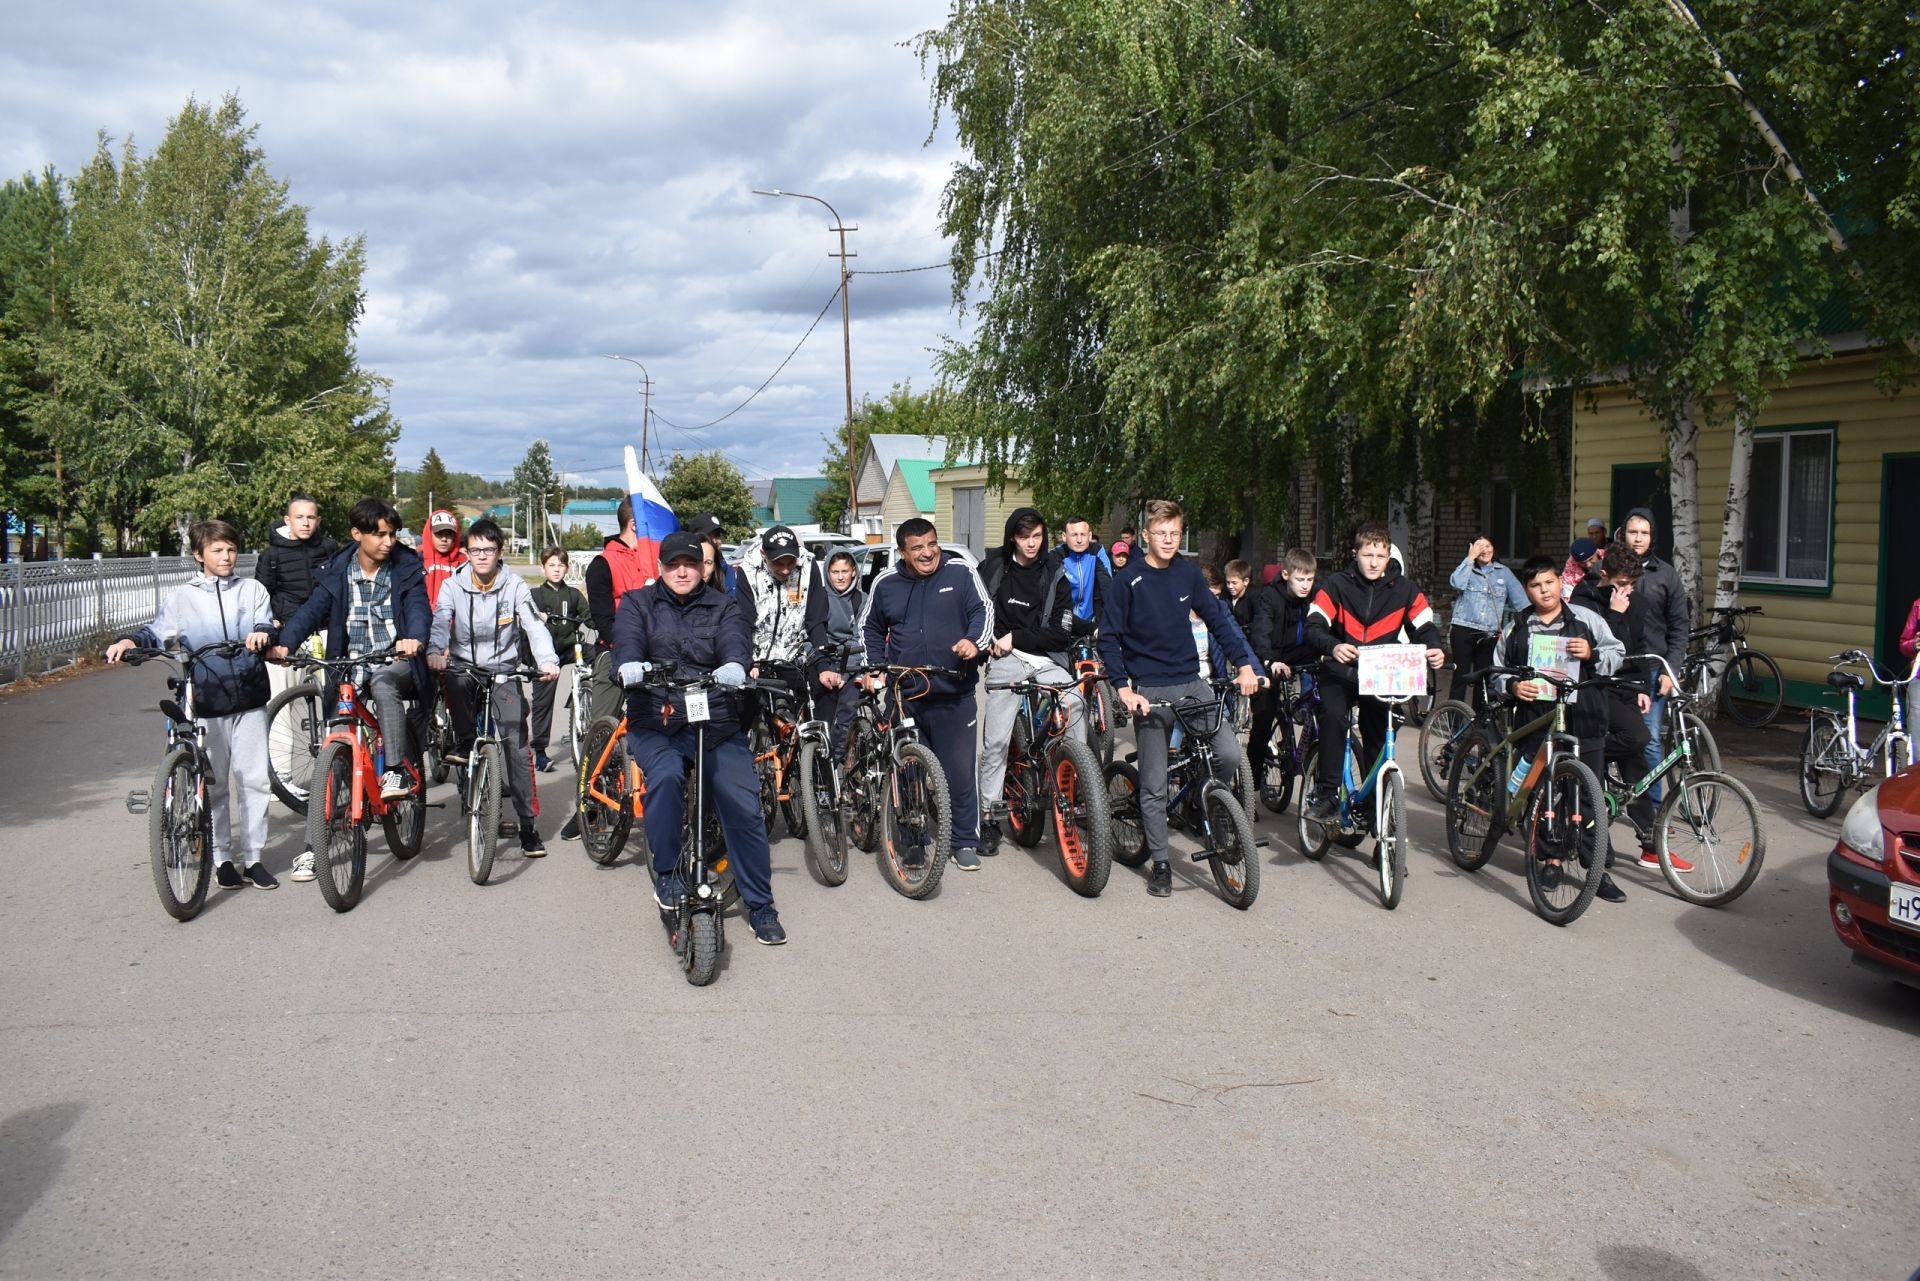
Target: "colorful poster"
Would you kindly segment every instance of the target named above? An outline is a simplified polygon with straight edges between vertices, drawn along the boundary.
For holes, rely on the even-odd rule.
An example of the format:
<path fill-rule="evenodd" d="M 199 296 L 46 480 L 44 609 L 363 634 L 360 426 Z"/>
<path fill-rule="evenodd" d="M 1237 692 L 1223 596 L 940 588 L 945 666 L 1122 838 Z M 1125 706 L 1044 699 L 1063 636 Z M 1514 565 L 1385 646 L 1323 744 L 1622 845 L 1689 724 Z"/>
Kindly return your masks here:
<path fill-rule="evenodd" d="M 1529 638 L 1528 665 L 1536 671 L 1549 674 L 1565 680 L 1579 681 L 1582 662 L 1569 653 L 1570 638 L 1549 633 L 1534 633 Z M 1549 685 L 1547 698 L 1557 697 L 1557 691 Z M 1568 695 L 1568 703 L 1577 701 L 1577 691 Z"/>
<path fill-rule="evenodd" d="M 1357 676 L 1359 692 L 1363 695 L 1388 698 L 1405 698 L 1424 695 L 1427 689 L 1427 651 L 1424 645 L 1391 644 L 1361 647 L 1358 652 Z"/>

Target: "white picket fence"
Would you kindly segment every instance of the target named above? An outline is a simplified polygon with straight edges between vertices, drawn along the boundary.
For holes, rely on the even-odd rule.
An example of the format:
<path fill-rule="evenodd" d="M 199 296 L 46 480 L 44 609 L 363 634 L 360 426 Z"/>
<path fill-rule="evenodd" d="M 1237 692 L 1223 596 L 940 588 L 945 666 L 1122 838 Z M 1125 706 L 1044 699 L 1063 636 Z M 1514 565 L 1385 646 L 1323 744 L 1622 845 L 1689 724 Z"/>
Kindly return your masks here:
<path fill-rule="evenodd" d="M 102 648 L 115 632 L 151 621 L 166 593 L 199 570 L 192 557 L 145 557 L 0 564 L 0 681 L 16 679 L 69 662 L 79 655 Z M 235 573 L 251 577 L 258 555 L 251 553 L 240 555 Z"/>

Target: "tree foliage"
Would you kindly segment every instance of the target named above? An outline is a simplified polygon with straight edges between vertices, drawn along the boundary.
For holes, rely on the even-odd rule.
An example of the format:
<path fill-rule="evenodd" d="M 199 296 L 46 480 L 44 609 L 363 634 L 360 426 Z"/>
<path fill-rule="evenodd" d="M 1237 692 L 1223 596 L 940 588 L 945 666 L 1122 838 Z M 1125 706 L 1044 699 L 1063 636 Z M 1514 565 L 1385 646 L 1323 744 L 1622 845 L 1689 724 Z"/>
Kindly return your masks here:
<path fill-rule="evenodd" d="M 712 512 L 722 521 L 724 539 L 735 541 L 746 537 L 753 529 L 753 502 L 751 492 L 739 468 L 718 450 L 692 454 L 675 453 L 661 482 L 662 496 L 681 521 L 699 512 Z"/>
<path fill-rule="evenodd" d="M 309 491 L 336 514 L 365 492 L 385 492 L 397 427 L 386 410 L 386 381 L 358 366 L 352 339 L 363 308 L 364 245 L 358 238 L 339 245 L 310 237 L 305 209 L 289 201 L 287 185 L 269 172 L 238 100 L 230 96 L 214 108 L 189 99 L 151 156 L 102 138 L 90 163 L 71 182 L 23 180 L 24 195 L 8 202 L 6 251 L 39 238 L 38 274 L 8 269 L 5 409 L 10 440 L 21 422 L 45 450 L 40 499 L 8 479 L 7 499 L 150 540 L 181 539 L 191 519 L 216 515 L 236 523 L 249 538 L 263 538 L 293 490 Z M 18 319 L 22 292 L 36 299 L 30 319 Z"/>
<path fill-rule="evenodd" d="M 411 477 L 411 488 L 402 490 L 406 497 L 402 513 L 408 529 L 423 532 L 432 510 L 441 507 L 451 508 L 457 497 L 474 497 L 470 494 L 456 494 L 454 483 L 436 449 L 430 446 L 419 471 Z"/>

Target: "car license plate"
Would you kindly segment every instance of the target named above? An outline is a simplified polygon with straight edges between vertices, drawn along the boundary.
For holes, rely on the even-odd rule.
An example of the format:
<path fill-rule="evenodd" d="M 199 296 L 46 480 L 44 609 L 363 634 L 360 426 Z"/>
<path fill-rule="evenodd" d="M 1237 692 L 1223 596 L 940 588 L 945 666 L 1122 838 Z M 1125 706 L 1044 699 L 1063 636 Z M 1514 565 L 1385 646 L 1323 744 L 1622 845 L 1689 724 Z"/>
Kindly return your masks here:
<path fill-rule="evenodd" d="M 1891 923 L 1920 932 L 1920 887 L 1896 883 L 1891 886 L 1887 917 Z"/>

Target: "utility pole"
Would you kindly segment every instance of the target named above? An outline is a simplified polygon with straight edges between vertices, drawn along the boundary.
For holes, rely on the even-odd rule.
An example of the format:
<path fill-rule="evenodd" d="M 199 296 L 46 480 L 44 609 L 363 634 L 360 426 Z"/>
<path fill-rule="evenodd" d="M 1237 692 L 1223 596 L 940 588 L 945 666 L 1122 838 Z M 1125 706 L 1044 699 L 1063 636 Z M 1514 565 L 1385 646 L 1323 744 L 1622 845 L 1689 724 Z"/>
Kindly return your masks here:
<path fill-rule="evenodd" d="M 854 421 L 850 337 L 850 257 L 858 255 L 847 251 L 846 232 L 859 230 L 857 226 L 848 227 L 833 206 L 818 196 L 775 189 L 769 190 L 753 189 L 753 194 L 807 199 L 821 204 L 833 215 L 835 225 L 828 229 L 839 234 L 839 249 L 837 253 L 830 251 L 828 255 L 838 258 L 840 263 L 840 295 L 843 319 L 843 353 L 845 373 L 845 401 L 846 463 L 848 470 L 848 533 L 852 534 L 858 519 L 857 494 L 857 470 L 859 462 L 854 446 Z"/>
<path fill-rule="evenodd" d="M 642 374 L 641 387 L 643 398 L 642 440 L 640 451 L 640 463 L 642 472 L 652 476 L 649 461 L 649 446 L 651 413 L 650 404 L 653 381 L 643 363 L 631 357 L 608 353 L 606 358 L 624 361 L 634 364 L 640 369 Z"/>

